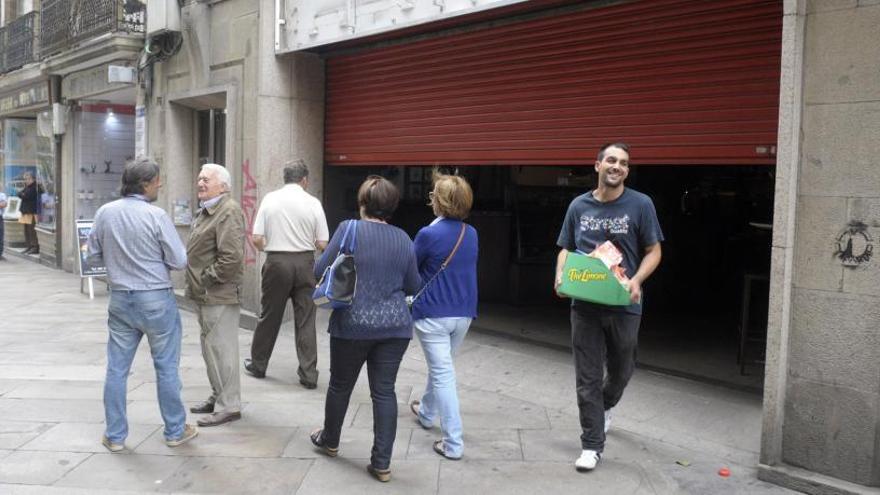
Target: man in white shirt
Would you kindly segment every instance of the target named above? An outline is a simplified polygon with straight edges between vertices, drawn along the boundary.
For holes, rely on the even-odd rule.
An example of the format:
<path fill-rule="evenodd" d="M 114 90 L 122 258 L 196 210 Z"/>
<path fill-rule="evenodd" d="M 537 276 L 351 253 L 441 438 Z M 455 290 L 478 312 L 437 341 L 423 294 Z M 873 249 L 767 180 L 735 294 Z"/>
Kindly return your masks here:
<path fill-rule="evenodd" d="M 299 362 L 298 373 L 300 384 L 309 389 L 316 389 L 318 376 L 315 319 L 316 309 L 312 297 L 316 282 L 313 272 L 316 250 L 324 250 L 330 237 L 324 211 L 319 200 L 307 192 L 309 171 L 305 163 L 300 160 L 284 167 L 284 187 L 266 195 L 257 213 L 253 228 L 253 241 L 256 248 L 267 253 L 262 270 L 262 289 L 261 314 L 252 341 L 251 358 L 244 361 L 244 369 L 254 377 L 263 379 L 278 335 L 287 300 L 292 299 L 294 312 L 296 349 Z"/>
<path fill-rule="evenodd" d="M 7 205 L 7 198 L 6 193 L 0 192 L 0 261 L 6 261 L 3 255 L 4 243 L 4 229 L 3 214 L 5 213 L 5 209 Z"/>

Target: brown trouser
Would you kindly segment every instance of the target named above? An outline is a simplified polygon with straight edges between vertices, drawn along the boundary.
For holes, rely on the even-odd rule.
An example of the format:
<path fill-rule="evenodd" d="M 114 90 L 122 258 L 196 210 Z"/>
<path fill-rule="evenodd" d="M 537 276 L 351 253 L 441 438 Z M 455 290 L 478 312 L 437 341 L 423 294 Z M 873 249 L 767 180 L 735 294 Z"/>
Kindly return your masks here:
<path fill-rule="evenodd" d="M 317 383 L 317 348 L 315 323 L 316 309 L 312 297 L 316 282 L 314 274 L 314 252 L 269 252 L 262 270 L 262 310 L 252 341 L 251 356 L 253 366 L 258 370 L 265 372 L 277 338 L 288 298 L 292 300 L 295 324 L 295 343 L 299 363 L 298 374 L 300 379 L 311 384 Z"/>
<path fill-rule="evenodd" d="M 36 231 L 36 223 L 25 223 L 24 228 L 25 242 L 28 248 L 33 249 L 39 249 L 38 237 Z"/>

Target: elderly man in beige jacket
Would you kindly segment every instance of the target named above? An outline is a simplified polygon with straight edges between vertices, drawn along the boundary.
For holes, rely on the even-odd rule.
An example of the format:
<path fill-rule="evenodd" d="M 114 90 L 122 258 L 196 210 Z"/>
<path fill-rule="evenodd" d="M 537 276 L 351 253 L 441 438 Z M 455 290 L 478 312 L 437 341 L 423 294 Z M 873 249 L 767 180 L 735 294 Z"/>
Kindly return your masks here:
<path fill-rule="evenodd" d="M 194 221 L 187 248 L 186 295 L 198 305 L 198 316 L 201 329 L 201 346 L 212 391 L 211 397 L 189 410 L 193 413 L 209 414 L 198 421 L 198 425 L 205 427 L 221 425 L 241 418 L 238 330 L 240 310 L 239 287 L 242 280 L 245 236 L 245 221 L 241 207 L 231 196 L 231 177 L 225 167 L 215 164 L 202 165 L 197 184 L 197 192 L 201 207 Z"/>

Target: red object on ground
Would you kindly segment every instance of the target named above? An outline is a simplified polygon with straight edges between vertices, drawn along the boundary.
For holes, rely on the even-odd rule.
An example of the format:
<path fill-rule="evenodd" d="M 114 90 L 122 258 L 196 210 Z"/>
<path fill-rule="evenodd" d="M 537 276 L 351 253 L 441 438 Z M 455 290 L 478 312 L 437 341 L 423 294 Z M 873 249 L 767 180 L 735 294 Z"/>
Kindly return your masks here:
<path fill-rule="evenodd" d="M 718 472 L 719 475 L 726 478 L 730 476 L 730 470 L 727 468 L 721 468 Z"/>

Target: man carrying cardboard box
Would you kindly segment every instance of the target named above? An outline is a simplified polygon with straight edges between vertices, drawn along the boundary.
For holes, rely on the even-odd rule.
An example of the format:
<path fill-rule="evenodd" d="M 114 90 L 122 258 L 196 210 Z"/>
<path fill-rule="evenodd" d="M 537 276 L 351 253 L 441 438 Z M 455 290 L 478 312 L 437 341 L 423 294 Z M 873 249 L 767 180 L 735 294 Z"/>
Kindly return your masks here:
<path fill-rule="evenodd" d="M 573 199 L 568 209 L 557 243 L 561 249 L 557 259 L 555 286 L 557 290 L 562 282 L 564 264 L 570 251 L 592 252 L 608 240 L 624 255 L 622 265 L 629 280 L 624 283 L 632 304 L 625 306 L 610 306 L 573 299 L 571 308 L 572 342 L 575 365 L 577 397 L 580 417 L 582 453 L 575 463 L 576 470 L 587 471 L 595 469 L 604 448 L 605 434 L 610 424 L 610 410 L 618 403 L 633 372 L 641 314 L 641 285 L 659 265 L 661 258 L 660 242 L 664 239 L 652 200 L 647 196 L 623 185 L 629 171 L 629 146 L 624 143 L 605 144 L 599 151 L 595 167 L 598 177 L 597 188 Z M 607 376 L 602 379 L 607 364 Z"/>

